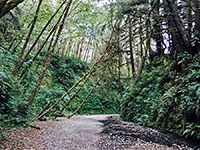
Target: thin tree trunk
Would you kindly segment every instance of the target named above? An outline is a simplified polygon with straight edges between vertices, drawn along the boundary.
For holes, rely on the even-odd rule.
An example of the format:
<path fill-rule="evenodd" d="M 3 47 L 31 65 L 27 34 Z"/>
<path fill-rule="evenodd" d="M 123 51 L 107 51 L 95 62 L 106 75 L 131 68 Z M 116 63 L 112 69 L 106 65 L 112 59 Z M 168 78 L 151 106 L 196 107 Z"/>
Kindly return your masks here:
<path fill-rule="evenodd" d="M 120 90 L 120 94 L 122 98 L 122 91 L 121 78 L 121 69 L 122 59 L 122 55 L 120 51 L 121 50 L 120 47 L 120 32 L 118 32 L 118 39 L 117 40 L 118 44 L 117 42 L 118 48 L 119 57 L 118 64 L 118 83 Z"/>
<path fill-rule="evenodd" d="M 157 33 L 155 33 L 159 36 L 157 36 L 158 38 L 156 40 L 157 51 L 159 56 L 161 57 L 164 53 L 162 46 L 163 37 L 162 36 L 161 22 L 160 15 L 160 9 L 159 11 L 160 7 L 160 0 L 157 0 L 156 11 L 156 16 L 157 24 L 155 26 Z"/>
<path fill-rule="evenodd" d="M 130 56 L 131 62 L 132 72 L 132 76 L 133 76 L 135 71 L 134 62 L 133 50 L 132 41 L 132 37 L 131 24 L 131 20 L 129 15 L 128 19 L 129 27 L 129 36 L 130 50 Z"/>
<path fill-rule="evenodd" d="M 54 98 L 50 100 L 50 101 L 43 109 L 39 114 L 38 116 L 40 116 L 45 110 L 53 101 L 54 99 L 55 101 L 55 99 L 58 95 L 58 93 L 55 97 L 54 95 Z"/>
<path fill-rule="evenodd" d="M 21 60 L 24 54 L 26 48 L 30 39 L 30 37 L 32 33 L 36 23 L 38 16 L 38 12 L 39 14 L 40 7 L 42 3 L 42 0 L 40 0 L 38 4 L 36 12 L 32 23 L 31 27 L 27 36 L 24 44 L 20 54 L 18 58 L 18 60 L 15 66 L 15 68 L 13 72 L 13 75 L 16 75 L 18 69 L 20 69 L 19 66 Z"/>
<path fill-rule="evenodd" d="M 148 16 L 148 17 L 146 20 L 146 41 L 147 39 L 146 43 L 145 56 L 145 57 L 148 56 L 148 52 L 150 52 L 151 48 L 150 44 L 151 42 L 151 41 L 150 37 L 151 33 L 147 32 L 152 29 L 149 29 L 150 25 L 150 18 L 149 18 L 151 16 Z"/>
<path fill-rule="evenodd" d="M 35 46 L 42 35 L 46 29 L 50 24 L 53 19 L 56 15 L 66 2 L 68 0 L 64 0 L 64 1 L 52 16 L 48 21 L 45 26 L 44 26 L 42 30 L 36 39 L 27 53 L 25 57 L 25 59 L 26 59 Z M 53 28 L 53 29 L 48 36 L 45 42 L 43 43 L 46 44 L 46 43 L 54 30 L 57 26 L 61 19 L 63 14 L 59 17 L 59 18 L 56 24 Z M 40 51 L 42 49 L 41 47 Z"/>
<path fill-rule="evenodd" d="M 39 118 L 43 117 L 43 116 L 58 104 L 70 91 L 71 93 L 71 90 L 75 88 L 82 80 L 86 78 L 89 74 L 97 65 L 104 57 L 109 49 L 112 37 L 113 37 L 113 31 L 109 39 L 109 41 L 108 41 L 105 49 L 104 52 L 99 58 L 96 62 L 84 76 L 71 87 L 60 99 L 55 102 L 57 103 L 55 103 L 48 109 L 42 114 L 37 118 Z"/>
<path fill-rule="evenodd" d="M 45 58 L 43 67 L 38 78 L 38 80 L 36 86 L 32 92 L 32 93 L 29 99 L 28 98 L 28 102 L 27 109 L 33 102 L 38 89 L 40 86 L 43 79 L 45 73 L 48 66 L 48 62 L 49 63 L 51 58 L 51 54 L 53 54 L 53 50 L 54 50 L 53 48 L 48 56 L 48 54 L 47 52 L 46 58 Z M 51 46 L 53 42 L 54 37 L 52 35 L 52 37 L 51 41 L 49 45 L 48 52 L 51 48 Z"/>
<path fill-rule="evenodd" d="M 195 0 L 195 27 L 200 33 L 200 0 Z"/>
<path fill-rule="evenodd" d="M 86 38 L 83 38 L 81 42 L 80 51 L 78 57 L 79 60 L 81 60 L 81 55 L 82 53 L 84 40 Z"/>
<path fill-rule="evenodd" d="M 188 25 L 188 32 L 190 36 L 190 40 L 191 38 L 192 34 L 191 36 L 192 28 L 192 10 L 191 6 L 192 8 L 191 4 L 191 0 L 188 0 L 188 6 L 187 15 L 188 19 L 187 17 Z"/>
<path fill-rule="evenodd" d="M 84 57 L 84 59 L 82 60 L 87 61 L 87 57 L 89 53 L 89 49 L 91 38 L 89 38 L 89 41 L 87 45 L 86 50 Z"/>
<path fill-rule="evenodd" d="M 140 67 L 139 67 L 137 75 L 135 79 L 134 78 L 134 82 L 130 90 L 131 92 L 133 90 L 137 82 L 138 82 L 143 69 L 144 64 L 145 60 L 143 55 L 141 62 Z"/>
<path fill-rule="evenodd" d="M 30 8 L 28 13 L 23 21 L 23 23 L 20 28 L 20 29 L 17 34 L 16 37 L 18 37 L 22 30 L 28 17 L 30 14 L 30 13 L 34 6 L 36 2 L 37 1 L 34 1 L 31 7 L 32 8 Z M 13 51 L 14 53 L 16 48 L 11 50 L 10 49 L 11 49 L 13 45 L 16 40 L 16 38 L 14 38 L 11 43 L 8 49 L 8 51 L 9 49 L 11 54 L 13 54 Z M 21 37 L 20 40 L 17 44 L 18 45 L 21 43 L 22 39 Z M 24 36 L 25 35 L 21 36 L 24 37 Z"/>
<path fill-rule="evenodd" d="M 81 108 L 87 99 L 96 87 L 97 85 L 100 81 L 104 74 L 102 74 L 98 81 L 96 83 L 88 94 L 80 105 L 71 115 L 67 117 L 69 119 L 70 118 L 77 113 L 80 108 Z"/>
<path fill-rule="evenodd" d="M 64 105 L 58 114 L 59 116 L 61 114 L 66 107 L 75 97 L 86 83 L 89 78 L 92 74 L 93 71 L 91 71 L 89 75 L 87 77 L 83 83 L 79 88 L 73 95 Z"/>
<path fill-rule="evenodd" d="M 140 40 L 140 49 L 141 61 L 143 57 L 143 44 L 142 33 L 143 35 L 142 30 L 142 18 L 140 16 L 140 34 L 139 32 Z"/>
<path fill-rule="evenodd" d="M 52 49 L 45 64 L 44 65 L 44 66 L 39 76 L 38 81 L 35 88 L 32 93 L 28 101 L 27 109 L 31 104 L 32 104 L 36 94 L 37 90 L 39 87 L 46 71 L 49 64 L 52 56 L 55 50 L 55 48 L 57 44 L 58 40 L 63 29 L 66 18 L 72 2 L 72 0 L 69 0 L 69 2 L 66 7 L 64 16 L 63 17 L 61 24 L 60 24 L 58 32 L 54 43 L 52 47 Z"/>
<path fill-rule="evenodd" d="M 125 57 L 126 59 L 127 67 L 128 75 L 129 80 L 130 78 L 130 72 L 129 61 L 127 57 Z"/>

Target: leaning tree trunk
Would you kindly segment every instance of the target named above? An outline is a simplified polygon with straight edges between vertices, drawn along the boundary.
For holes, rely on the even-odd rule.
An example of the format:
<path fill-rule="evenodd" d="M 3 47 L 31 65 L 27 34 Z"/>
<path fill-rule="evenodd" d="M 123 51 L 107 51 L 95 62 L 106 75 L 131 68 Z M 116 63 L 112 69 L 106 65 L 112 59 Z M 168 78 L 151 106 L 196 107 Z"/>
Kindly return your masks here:
<path fill-rule="evenodd" d="M 15 68 L 13 72 L 13 73 L 15 76 L 20 66 L 20 62 L 24 54 L 26 48 L 30 39 L 30 37 L 32 33 L 36 23 L 38 16 L 38 12 L 39 14 L 40 7 L 42 3 L 42 0 L 40 0 L 38 6 L 34 17 L 33 22 L 30 29 L 25 41 L 25 42 L 22 49 L 17 62 L 15 66 Z"/>
<path fill-rule="evenodd" d="M 24 1 L 25 0 L 3 0 L 1 1 L 0 2 L 0 19 L 5 15 L 11 10 L 16 7 L 16 6 Z"/>
<path fill-rule="evenodd" d="M 10 53 L 13 54 L 15 53 L 15 49 L 16 49 L 21 42 L 24 36 L 25 35 L 22 35 L 19 41 L 16 45 L 17 45 L 17 47 L 16 46 L 12 49 L 11 49 L 18 36 L 19 36 L 27 20 L 27 19 L 29 16 L 31 12 L 31 11 L 33 8 L 36 2 L 37 1 L 34 1 L 31 7 L 32 8 L 30 8 L 28 13 L 23 21 L 23 23 L 20 28 L 20 29 L 16 35 L 15 34 L 15 38 L 13 38 L 11 43 L 8 49 L 9 51 L 10 49 Z"/>
<path fill-rule="evenodd" d="M 92 75 L 93 71 L 91 71 L 89 75 L 87 77 L 83 83 L 79 88 L 74 94 L 64 105 L 61 109 L 59 113 L 57 114 L 60 115 L 66 107 L 75 97 L 76 95 L 77 97 L 77 95 L 82 88 L 86 83 L 90 76 Z"/>
<path fill-rule="evenodd" d="M 100 62 L 101 62 L 104 57 L 107 53 L 107 52 L 109 49 L 112 37 L 113 37 L 113 31 L 108 42 L 107 43 L 106 47 L 104 51 L 104 54 L 100 56 L 100 57 L 96 62 L 85 75 L 70 88 L 61 98 L 56 101 L 57 102 L 52 105 L 52 106 L 39 116 L 36 118 L 41 118 L 48 112 L 53 108 L 62 100 L 63 100 L 66 95 L 70 93 L 68 92 L 72 92 L 70 91 L 72 90 L 81 82 L 87 77 L 90 73 L 99 63 Z"/>
<path fill-rule="evenodd" d="M 68 15 L 69 10 L 72 2 L 72 0 L 69 0 L 69 2 L 66 7 L 65 12 L 65 13 L 61 22 L 56 38 L 51 51 L 45 64 L 39 76 L 38 81 L 35 88 L 32 93 L 28 101 L 27 109 L 31 104 L 32 104 L 38 89 L 41 83 L 45 73 L 50 62 L 52 56 L 55 50 L 55 48 L 57 44 L 59 38 L 63 29 L 66 18 Z"/>
<path fill-rule="evenodd" d="M 69 119 L 70 118 L 78 112 L 78 111 L 83 105 L 87 99 L 96 87 L 103 76 L 104 74 L 101 75 L 101 76 L 91 90 L 85 98 L 80 105 L 71 115 L 67 117 Z"/>

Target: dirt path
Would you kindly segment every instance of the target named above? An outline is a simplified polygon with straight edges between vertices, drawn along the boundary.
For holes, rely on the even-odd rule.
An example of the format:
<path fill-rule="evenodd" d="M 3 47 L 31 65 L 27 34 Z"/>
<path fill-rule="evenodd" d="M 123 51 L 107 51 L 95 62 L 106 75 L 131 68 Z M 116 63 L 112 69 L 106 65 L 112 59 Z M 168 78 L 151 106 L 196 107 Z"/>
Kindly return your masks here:
<path fill-rule="evenodd" d="M 62 118 L 58 118 L 54 121 L 49 120 L 46 122 L 35 122 L 34 124 L 38 126 L 42 126 L 42 130 L 39 130 L 31 128 L 21 130 L 7 131 L 10 138 L 6 141 L 2 141 L 0 149 L 24 149 L 47 150 L 95 150 L 97 149 L 95 145 L 100 137 L 99 133 L 103 130 L 103 123 L 99 122 L 99 120 L 105 120 L 109 115 L 93 115 L 89 116 L 75 116 L 70 119 Z"/>
<path fill-rule="evenodd" d="M 117 115 L 92 115 L 88 116 L 84 115 L 85 116 L 75 116 L 70 119 L 63 118 L 59 118 L 54 121 L 49 120 L 46 122 L 35 122 L 34 124 L 38 126 L 42 126 L 42 130 L 38 130 L 33 128 L 21 129 L 17 130 L 7 131 L 6 132 L 9 136 L 8 140 L 0 141 L 0 149 L 13 150 L 111 150 L 115 150 L 148 149 L 164 149 L 168 150 L 173 149 L 179 149 L 177 145 L 173 147 L 168 147 L 171 145 L 165 143 L 159 144 L 155 141 L 145 141 L 146 134 L 151 135 L 150 133 L 153 133 L 153 135 L 149 137 L 156 137 L 158 141 L 160 135 L 158 131 L 143 127 L 135 125 L 136 124 L 114 121 Z M 164 139 L 170 136 L 164 135 Z M 183 150 L 186 147 L 182 147 Z M 156 133 L 154 136 L 154 131 Z M 173 139 L 169 139 L 170 141 Z M 177 142 L 173 143 L 176 144 Z"/>

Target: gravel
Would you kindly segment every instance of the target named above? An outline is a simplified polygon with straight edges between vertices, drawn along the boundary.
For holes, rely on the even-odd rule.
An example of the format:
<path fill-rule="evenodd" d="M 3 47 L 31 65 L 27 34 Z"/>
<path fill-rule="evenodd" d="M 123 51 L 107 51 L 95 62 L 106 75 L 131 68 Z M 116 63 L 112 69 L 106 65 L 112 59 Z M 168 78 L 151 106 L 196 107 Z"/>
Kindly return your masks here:
<path fill-rule="evenodd" d="M 9 138 L 5 140 L 0 140 L 0 149 L 5 150 L 133 150 L 138 149 L 145 150 L 162 149 L 166 150 L 177 149 L 196 149 L 200 150 L 200 145 L 188 142 L 187 140 L 178 138 L 177 136 L 157 130 L 145 127 L 139 126 L 133 123 L 123 122 L 118 120 L 118 115 L 82 115 L 84 116 L 77 115 L 70 119 L 62 118 L 57 118 L 55 121 L 49 120 L 45 122 L 34 122 L 35 125 L 43 128 L 39 130 L 34 128 L 30 128 L 10 130 L 4 132 L 8 134 Z"/>

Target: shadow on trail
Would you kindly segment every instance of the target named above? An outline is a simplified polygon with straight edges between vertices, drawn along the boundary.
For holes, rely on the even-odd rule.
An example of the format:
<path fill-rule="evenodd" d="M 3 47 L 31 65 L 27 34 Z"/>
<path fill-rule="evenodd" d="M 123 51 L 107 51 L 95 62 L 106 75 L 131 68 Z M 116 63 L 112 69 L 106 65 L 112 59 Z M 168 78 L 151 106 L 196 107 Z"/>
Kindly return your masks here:
<path fill-rule="evenodd" d="M 101 133 L 102 138 L 101 139 L 98 146 L 101 149 L 124 149 L 129 148 L 134 145 L 143 144 L 150 145 L 157 148 L 160 146 L 165 148 L 169 147 L 172 149 L 189 149 L 200 150 L 200 145 L 198 144 L 183 138 L 181 138 L 174 134 L 163 132 L 159 130 L 146 127 L 138 125 L 134 123 L 119 121 L 119 119 L 115 117 L 117 116 L 112 117 L 112 116 L 107 118 L 107 120 L 99 121 L 104 124 L 104 129 Z"/>

